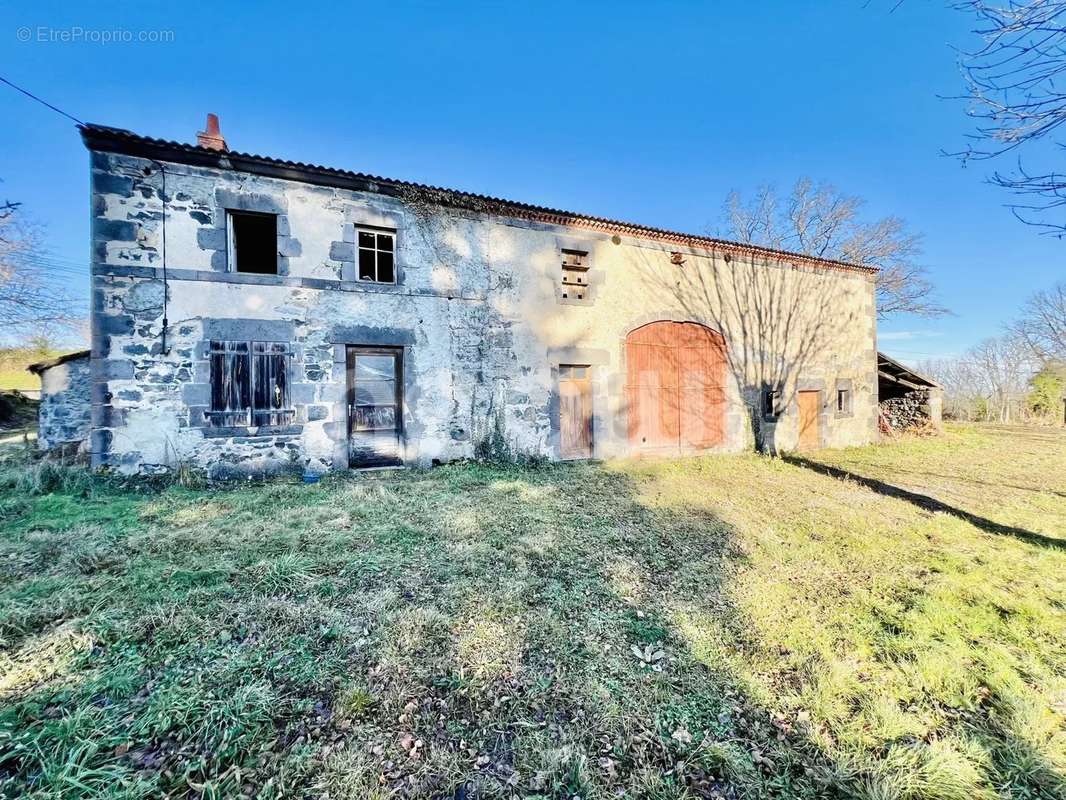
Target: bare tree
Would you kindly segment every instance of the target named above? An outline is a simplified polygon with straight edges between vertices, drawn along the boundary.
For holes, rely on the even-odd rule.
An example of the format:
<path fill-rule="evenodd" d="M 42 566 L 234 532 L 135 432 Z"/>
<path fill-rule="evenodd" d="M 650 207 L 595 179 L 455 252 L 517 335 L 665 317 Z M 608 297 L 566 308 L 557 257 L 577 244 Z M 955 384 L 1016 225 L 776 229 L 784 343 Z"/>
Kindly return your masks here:
<path fill-rule="evenodd" d="M 987 160 L 1018 151 L 1017 168 L 1010 172 L 995 172 L 990 181 L 1025 199 L 1009 206 L 1018 218 L 1058 236 L 1066 235 L 1066 223 L 1060 213 L 1066 202 L 1066 172 L 1055 170 L 1030 170 L 1022 164 L 1020 153 L 1025 146 L 1044 139 L 1051 141 L 1057 156 L 1065 145 L 1054 136 L 1066 118 L 1066 91 L 1062 90 L 1066 69 L 1066 2 L 1059 0 L 955 0 L 952 7 L 976 16 L 978 26 L 973 30 L 984 42 L 980 48 L 960 54 L 960 64 L 967 86 L 968 114 L 977 121 L 971 145 L 956 155 L 965 160 Z"/>
<path fill-rule="evenodd" d="M 45 267 L 34 257 L 40 248 L 39 236 L 36 231 L 19 216 L 21 203 L 7 201 L 0 204 L 0 336 L 9 337 L 14 334 L 23 337 L 35 333 L 44 333 L 57 328 L 68 328 L 75 324 L 78 316 L 69 295 L 52 281 Z"/>
<path fill-rule="evenodd" d="M 947 418 L 970 421 L 983 419 L 987 416 L 988 402 L 988 392 L 984 381 L 972 363 L 963 358 L 928 359 L 918 365 L 918 371 L 934 380 L 943 388 L 944 413 Z"/>
<path fill-rule="evenodd" d="M 916 260 L 920 253 L 920 236 L 909 231 L 902 220 L 892 216 L 869 222 L 861 218 L 863 199 L 845 194 L 827 184 L 815 184 L 810 178 L 800 178 L 786 198 L 782 199 L 773 187 L 761 187 L 749 202 L 735 190 L 726 199 L 720 236 L 737 241 L 880 268 L 877 283 L 877 310 L 880 318 L 906 313 L 930 316 L 947 313 L 933 298 L 934 291 L 925 270 Z"/>
<path fill-rule="evenodd" d="M 1060 283 L 1048 289 L 1040 291 L 1031 296 L 1022 308 L 1021 317 L 1011 325 L 1011 329 L 1029 346 L 1036 358 L 1046 364 L 1055 363 L 1066 366 L 1066 283 Z"/>
<path fill-rule="evenodd" d="M 1009 332 L 1001 336 L 985 339 L 969 349 L 959 358 L 928 361 L 919 366 L 922 371 L 940 383 L 945 393 L 945 411 L 955 418 L 1006 423 L 1019 420 L 1024 413 L 1029 380 L 1037 368 L 1027 343 L 1019 335 Z"/>
<path fill-rule="evenodd" d="M 1034 372 L 1032 360 L 1025 342 L 1015 335 L 1009 333 L 1002 336 L 984 340 L 968 351 L 967 357 L 987 387 L 989 403 L 988 417 L 1006 424 L 1012 421 L 1012 411 L 1017 417 L 1019 408 L 1023 403 L 1029 379 Z"/>

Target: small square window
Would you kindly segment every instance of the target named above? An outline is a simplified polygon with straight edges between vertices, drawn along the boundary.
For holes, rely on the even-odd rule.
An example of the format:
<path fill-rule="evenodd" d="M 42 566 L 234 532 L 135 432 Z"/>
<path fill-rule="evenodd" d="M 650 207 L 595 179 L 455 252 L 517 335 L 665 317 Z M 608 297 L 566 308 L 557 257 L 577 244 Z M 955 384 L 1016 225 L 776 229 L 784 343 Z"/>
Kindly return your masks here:
<path fill-rule="evenodd" d="M 359 280 L 364 281 L 382 283 L 395 283 L 395 234 L 389 233 L 360 230 L 357 238 L 358 250 L 358 260 L 357 267 Z"/>
<path fill-rule="evenodd" d="M 230 211 L 227 215 L 229 223 L 229 234 L 231 271 L 244 273 L 263 274 L 277 274 L 278 267 L 277 228 L 277 216 L 272 214 Z"/>
<path fill-rule="evenodd" d="M 578 250 L 562 249 L 561 298 L 575 300 L 584 300 L 588 298 L 589 294 L 588 272 L 589 268 L 587 252 Z"/>

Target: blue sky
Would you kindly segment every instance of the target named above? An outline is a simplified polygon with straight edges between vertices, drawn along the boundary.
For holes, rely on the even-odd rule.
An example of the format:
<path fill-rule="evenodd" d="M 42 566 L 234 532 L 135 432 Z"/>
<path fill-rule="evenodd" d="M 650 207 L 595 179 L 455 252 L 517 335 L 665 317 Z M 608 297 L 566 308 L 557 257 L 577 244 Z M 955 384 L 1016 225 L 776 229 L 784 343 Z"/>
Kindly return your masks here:
<path fill-rule="evenodd" d="M 898 214 L 925 237 L 924 260 L 952 317 L 933 320 L 898 319 L 881 325 L 881 348 L 907 362 L 957 353 L 984 336 L 996 334 L 1031 292 L 1064 278 L 1063 243 L 1018 223 L 1004 206 L 1009 197 L 984 182 L 987 164 L 965 167 L 939 153 L 961 147 L 970 128 L 962 104 L 938 98 L 960 92 L 961 82 L 951 47 L 972 44 L 969 19 L 937 2 L 910 0 L 891 13 L 895 0 L 820 0 L 816 2 L 515 3 L 279 3 L 262 1 L 239 8 L 214 3 L 25 3 L 0 9 L 0 73 L 81 119 L 128 128 L 147 135 L 192 141 L 208 110 L 220 114 L 224 134 L 235 149 L 410 179 L 688 231 L 703 232 L 716 222 L 726 192 L 772 182 L 783 189 L 804 174 L 866 198 L 870 215 Z M 71 123 L 0 85 L 0 197 L 18 200 L 46 229 L 50 257 L 74 265 L 62 276 L 80 289 L 87 285 L 89 161 Z M 168 31 L 168 43 L 63 42 L 63 31 Z M 19 41 L 22 26 L 31 29 L 30 42 Z"/>

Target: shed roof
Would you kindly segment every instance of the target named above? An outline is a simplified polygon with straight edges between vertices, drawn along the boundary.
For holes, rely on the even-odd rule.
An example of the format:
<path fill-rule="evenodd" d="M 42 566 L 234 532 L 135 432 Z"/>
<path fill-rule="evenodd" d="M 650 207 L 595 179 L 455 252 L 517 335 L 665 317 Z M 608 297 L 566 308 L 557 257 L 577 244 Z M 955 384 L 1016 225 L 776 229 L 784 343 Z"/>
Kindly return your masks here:
<path fill-rule="evenodd" d="M 72 361 L 89 357 L 91 352 L 89 349 L 69 353 L 47 360 L 28 365 L 26 369 L 32 373 L 38 375 L 51 368 Z"/>
<path fill-rule="evenodd" d="M 877 352 L 877 359 L 879 380 L 884 380 L 913 389 L 920 388 L 941 388 L 938 383 L 911 369 L 881 352 Z"/>
<path fill-rule="evenodd" d="M 221 150 L 139 135 L 125 129 L 95 124 L 78 126 L 85 144 L 92 151 L 112 152 L 165 161 L 239 171 L 320 185 L 386 194 L 403 198 L 417 197 L 429 203 L 539 222 L 643 238 L 685 246 L 755 256 L 831 269 L 872 275 L 878 272 L 877 268 L 766 247 L 741 243 L 520 202 L 501 198 L 317 165 L 228 150 Z"/>

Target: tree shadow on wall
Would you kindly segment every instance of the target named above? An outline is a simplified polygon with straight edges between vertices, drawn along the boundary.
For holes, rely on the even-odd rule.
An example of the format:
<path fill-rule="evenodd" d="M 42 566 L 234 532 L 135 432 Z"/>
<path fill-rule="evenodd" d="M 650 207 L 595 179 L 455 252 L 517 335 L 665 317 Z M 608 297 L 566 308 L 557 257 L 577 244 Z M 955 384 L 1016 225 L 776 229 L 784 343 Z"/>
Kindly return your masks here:
<path fill-rule="evenodd" d="M 691 319 L 716 327 L 725 337 L 729 370 L 744 402 L 755 446 L 763 452 L 776 453 L 780 448 L 773 419 L 795 407 L 798 392 L 806 380 L 822 378 L 840 365 L 830 355 L 842 334 L 870 323 L 860 311 L 865 284 L 809 267 L 781 264 L 753 254 L 719 254 L 711 267 L 706 258 L 682 254 L 679 263 L 666 251 L 641 250 L 643 280 L 652 297 L 666 308 L 680 309 Z M 849 361 L 856 355 L 844 350 Z"/>

